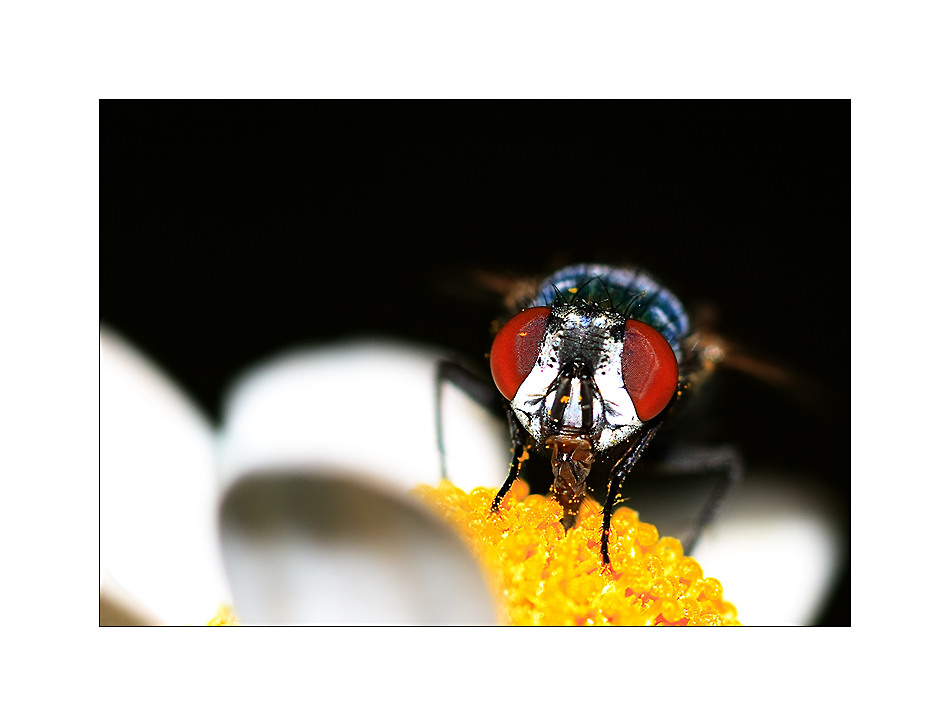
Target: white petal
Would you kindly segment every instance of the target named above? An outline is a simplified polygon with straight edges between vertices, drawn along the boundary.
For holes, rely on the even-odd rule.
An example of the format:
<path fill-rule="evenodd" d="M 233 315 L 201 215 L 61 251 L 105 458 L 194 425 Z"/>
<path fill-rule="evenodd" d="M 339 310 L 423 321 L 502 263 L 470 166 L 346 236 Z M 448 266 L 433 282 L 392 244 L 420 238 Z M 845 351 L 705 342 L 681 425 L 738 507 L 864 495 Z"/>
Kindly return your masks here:
<path fill-rule="evenodd" d="M 228 491 L 222 511 L 222 535 L 223 549 L 241 621 L 248 624 L 492 624 L 497 622 L 496 607 L 484 577 L 473 557 L 447 525 L 409 496 L 394 492 L 390 483 L 357 478 L 350 472 L 326 470 L 263 472 L 243 478 Z"/>
<path fill-rule="evenodd" d="M 222 476 L 229 481 L 246 471 L 291 464 L 333 466 L 391 482 L 405 491 L 421 483 L 436 484 L 440 477 L 435 420 L 436 362 L 446 356 L 439 350 L 393 342 L 355 341 L 286 355 L 254 369 L 241 379 L 228 397 L 221 440 Z M 478 405 L 452 384 L 443 385 L 443 408 L 448 477 L 459 487 L 494 486 L 505 480 L 510 457 L 510 444 L 504 419 Z"/>
<path fill-rule="evenodd" d="M 717 522 L 709 528 L 697 545 L 694 554 L 706 574 L 723 582 L 725 598 L 737 606 L 740 621 L 747 625 L 806 625 L 815 621 L 842 567 L 844 542 L 830 501 L 815 483 L 775 474 L 751 472 Z"/>
<path fill-rule="evenodd" d="M 204 624 L 230 599 L 219 553 L 216 530 L 217 490 L 214 457 L 214 440 L 210 424 L 186 397 L 158 368 L 114 333 L 100 330 L 100 589 L 106 597 L 130 609 L 137 609 L 146 619 L 172 624 Z"/>
<path fill-rule="evenodd" d="M 394 623 L 496 623 L 496 612 L 481 571 L 458 537 L 407 492 L 421 483 L 435 484 L 440 477 L 435 425 L 435 363 L 445 356 L 438 350 L 393 343 L 358 341 L 290 354 L 263 365 L 242 378 L 228 398 L 220 442 L 221 468 L 227 492 L 222 517 L 223 548 L 240 616 L 243 622 Z M 508 465 L 509 445 L 504 424 L 448 384 L 444 387 L 449 475 L 464 486 L 491 485 L 503 480 Z"/>

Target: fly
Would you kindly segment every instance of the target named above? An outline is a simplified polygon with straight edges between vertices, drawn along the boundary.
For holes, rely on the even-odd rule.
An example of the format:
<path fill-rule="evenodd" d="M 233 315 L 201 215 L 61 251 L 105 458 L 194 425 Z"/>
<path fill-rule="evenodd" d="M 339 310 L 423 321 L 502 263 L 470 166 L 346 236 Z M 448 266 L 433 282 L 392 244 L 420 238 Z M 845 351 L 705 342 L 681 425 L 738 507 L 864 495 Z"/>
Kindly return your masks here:
<path fill-rule="evenodd" d="M 608 543 L 611 516 L 624 479 L 635 466 L 674 407 L 710 373 L 723 355 L 718 340 L 704 333 L 692 331 L 688 315 L 679 299 L 650 275 L 638 268 L 578 264 L 561 269 L 510 299 L 507 318 L 495 336 L 489 356 L 492 378 L 504 401 L 512 442 L 512 457 L 507 476 L 493 500 L 492 509 L 496 510 L 518 476 L 526 448 L 549 450 L 553 477 L 552 492 L 564 511 L 561 522 L 566 531 L 573 527 L 586 492 L 588 475 L 595 460 L 613 461 L 604 504 L 601 549 L 603 564 L 610 565 Z M 687 553 L 742 469 L 738 457 L 730 450 L 718 449 L 679 458 L 679 471 L 715 471 L 722 475 L 691 534 L 683 541 Z M 460 368 L 446 362 L 438 377 L 453 379 L 486 404 L 489 396 L 478 391 Z"/>

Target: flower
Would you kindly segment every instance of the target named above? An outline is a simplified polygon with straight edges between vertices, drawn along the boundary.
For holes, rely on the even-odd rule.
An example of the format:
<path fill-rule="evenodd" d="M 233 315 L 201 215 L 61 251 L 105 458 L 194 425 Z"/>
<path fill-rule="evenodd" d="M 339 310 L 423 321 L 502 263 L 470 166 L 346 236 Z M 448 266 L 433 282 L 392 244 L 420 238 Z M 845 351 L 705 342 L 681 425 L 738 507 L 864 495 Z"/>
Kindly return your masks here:
<path fill-rule="evenodd" d="M 233 606 L 241 623 L 457 623 L 597 621 L 600 604 L 583 614 L 570 603 L 629 599 L 637 592 L 637 611 L 605 622 L 700 622 L 703 616 L 736 619 L 721 597 L 735 603 L 743 624 L 808 622 L 832 573 L 818 564 L 833 561 L 841 549 L 812 502 L 785 497 L 782 506 L 759 507 L 779 485 L 756 477 L 698 546 L 695 560 L 680 557 L 675 541 L 660 537 L 630 509 L 617 510 L 615 537 L 630 536 L 640 558 L 666 558 L 677 570 L 663 583 L 630 583 L 652 570 L 617 560 L 613 591 L 600 578 L 595 517 L 584 520 L 566 537 L 549 502 L 517 484 L 491 525 L 503 533 L 515 519 L 545 531 L 551 545 L 594 539 L 583 573 L 563 566 L 543 587 L 563 590 L 571 598 L 536 602 L 519 610 L 497 594 L 497 581 L 483 553 L 511 561 L 512 537 L 483 546 L 481 562 L 472 555 L 473 542 L 446 523 L 458 520 L 452 506 L 485 507 L 492 483 L 504 479 L 509 452 L 505 426 L 462 394 L 446 385 L 444 423 L 448 470 L 458 488 L 430 487 L 422 502 L 416 487 L 439 482 L 434 413 L 435 363 L 445 352 L 398 342 L 355 341 L 285 354 L 246 373 L 231 390 L 218 431 L 157 368 L 105 329 L 100 334 L 102 440 L 100 622 L 201 624 L 230 617 L 222 607 Z M 744 525 L 748 500 L 760 510 Z M 683 592 L 662 593 L 675 580 L 685 585 Z M 518 555 L 522 573 L 538 563 Z M 442 516 L 432 513 L 432 498 L 441 500 Z M 742 571 L 751 561 L 759 569 Z"/>

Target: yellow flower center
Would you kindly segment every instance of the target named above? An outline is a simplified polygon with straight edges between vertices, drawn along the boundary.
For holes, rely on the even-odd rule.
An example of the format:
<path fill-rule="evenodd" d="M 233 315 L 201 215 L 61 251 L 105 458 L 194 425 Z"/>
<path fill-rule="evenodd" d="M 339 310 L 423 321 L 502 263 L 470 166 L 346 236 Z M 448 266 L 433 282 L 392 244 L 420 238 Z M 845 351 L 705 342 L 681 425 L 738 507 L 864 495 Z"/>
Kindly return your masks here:
<path fill-rule="evenodd" d="M 722 599 L 723 587 L 717 579 L 705 576 L 695 559 L 683 556 L 681 542 L 671 537 L 660 537 L 655 526 L 639 521 L 638 514 L 629 508 L 617 508 L 612 518 L 609 542 L 611 567 L 603 567 L 600 551 L 600 507 L 590 499 L 586 500 L 572 529 L 566 532 L 559 521 L 563 514 L 560 504 L 546 497 L 528 494 L 527 484 L 518 479 L 496 513 L 489 510 L 495 491 L 479 487 L 469 494 L 444 481 L 436 487 L 420 486 L 416 491 L 460 532 L 492 579 L 507 623 L 520 625 L 739 625 L 735 607 Z"/>

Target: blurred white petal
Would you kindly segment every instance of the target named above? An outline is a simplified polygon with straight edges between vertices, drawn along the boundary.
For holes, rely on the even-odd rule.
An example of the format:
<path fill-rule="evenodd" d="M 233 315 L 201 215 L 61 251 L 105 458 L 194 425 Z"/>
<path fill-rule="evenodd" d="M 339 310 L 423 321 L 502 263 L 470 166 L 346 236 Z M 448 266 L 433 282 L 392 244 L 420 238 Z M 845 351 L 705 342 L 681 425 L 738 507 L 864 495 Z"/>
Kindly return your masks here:
<path fill-rule="evenodd" d="M 293 465 L 330 466 L 390 483 L 405 492 L 421 483 L 436 484 L 440 477 L 435 420 L 436 363 L 447 356 L 437 349 L 386 341 L 354 341 L 288 354 L 263 364 L 242 377 L 227 399 L 221 443 L 222 476 L 228 481 L 244 471 Z M 448 475 L 455 485 L 466 490 L 503 481 L 509 467 L 510 447 L 505 421 L 481 407 L 453 385 L 444 385 L 443 409 Z"/>
<path fill-rule="evenodd" d="M 442 352 L 403 344 L 362 341 L 291 353 L 257 367 L 238 382 L 227 401 L 219 450 L 224 484 L 228 489 L 222 515 L 223 548 L 241 619 L 248 622 L 399 623 L 495 623 L 498 616 L 481 570 L 456 534 L 409 493 L 417 484 L 438 482 L 439 468 L 435 428 L 435 368 Z M 446 423 L 450 473 L 478 484 L 497 481 L 507 469 L 508 443 L 503 424 L 456 391 L 446 386 Z"/>
<path fill-rule="evenodd" d="M 244 478 L 229 490 L 222 511 L 223 552 L 234 591 L 236 608 L 243 623 L 288 624 L 298 623 L 419 625 L 456 624 L 495 624 L 498 620 L 496 606 L 483 573 L 470 552 L 447 524 L 408 495 L 393 490 L 388 482 L 375 482 L 345 471 L 301 470 L 294 472 L 262 472 Z"/>
<path fill-rule="evenodd" d="M 705 531 L 693 554 L 706 572 L 724 583 L 729 600 L 737 606 L 741 622 L 747 625 L 806 625 L 815 622 L 842 568 L 845 543 L 830 500 L 814 482 L 769 473 L 752 471 L 748 476 L 719 519 Z"/>
<path fill-rule="evenodd" d="M 217 491 L 212 426 L 180 390 L 163 373 L 116 334 L 100 330 L 100 587 L 102 594 L 151 620 L 172 624 L 204 624 L 230 599 L 216 536 Z"/>

